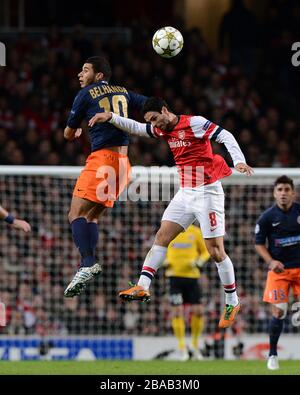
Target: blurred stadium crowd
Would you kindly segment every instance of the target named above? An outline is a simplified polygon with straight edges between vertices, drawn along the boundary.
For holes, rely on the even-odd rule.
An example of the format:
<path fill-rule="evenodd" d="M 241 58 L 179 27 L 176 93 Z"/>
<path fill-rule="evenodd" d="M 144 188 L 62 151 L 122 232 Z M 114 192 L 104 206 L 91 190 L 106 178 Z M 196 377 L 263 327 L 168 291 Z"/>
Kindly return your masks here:
<path fill-rule="evenodd" d="M 88 286 L 86 292 L 76 298 L 69 299 L 63 298 L 64 288 L 73 276 L 79 261 L 79 254 L 73 244 L 67 219 L 70 197 L 74 184 L 74 178 L 30 176 L 0 176 L 0 191 L 5 204 L 9 205 L 12 212 L 23 212 L 32 226 L 32 234 L 15 233 L 4 223 L 0 222 L 0 269 L 1 273 L 0 296 L 7 308 L 8 325 L 0 332 L 12 334 L 37 334 L 42 336 L 72 334 L 114 334 L 159 335 L 172 334 L 169 299 L 169 286 L 162 269 L 158 272 L 152 288 L 152 299 L 149 304 L 137 303 L 121 303 L 117 295 L 118 291 L 127 288 L 128 281 L 137 279 L 145 256 L 152 244 L 154 235 L 159 226 L 161 216 L 168 202 L 117 202 L 114 208 L 104 215 L 100 228 L 101 233 L 97 254 L 103 264 L 103 275 Z M 261 303 L 267 270 L 254 251 L 252 235 L 256 220 L 261 210 L 272 203 L 272 186 L 226 186 L 227 204 L 227 229 L 226 246 L 232 257 L 236 270 L 236 277 L 243 309 L 234 329 L 234 334 L 266 332 L 269 315 L 266 304 Z M 212 337 L 219 335 L 217 327 L 220 312 L 223 306 L 223 296 L 214 262 L 209 262 L 202 267 L 201 286 L 206 319 L 205 334 Z M 295 331 L 288 316 L 286 320 L 285 332 Z M 190 318 L 188 309 L 186 319 Z"/>
<path fill-rule="evenodd" d="M 132 29 L 132 38 L 126 45 L 115 35 L 103 43 L 99 34 L 88 35 L 83 27 L 77 25 L 71 33 L 62 33 L 54 25 L 46 35 L 31 35 L 24 33 L 7 39 L 8 55 L 8 68 L 0 70 L 0 163 L 16 165 L 83 165 L 89 150 L 87 132 L 80 142 L 70 143 L 63 140 L 63 132 L 68 112 L 79 87 L 77 76 L 86 57 L 104 52 L 109 56 L 113 70 L 112 82 L 147 95 L 158 95 L 164 97 L 176 113 L 201 114 L 234 133 L 241 145 L 251 166 L 264 167 L 299 166 L 300 148 L 298 103 L 300 99 L 298 69 L 291 64 L 291 42 L 296 41 L 300 22 L 300 7 L 296 2 L 294 7 L 286 8 L 284 2 L 276 1 L 267 9 L 262 28 L 253 14 L 242 9 L 230 12 L 225 15 L 219 29 L 220 34 L 219 49 L 211 52 L 198 29 L 188 30 L 181 26 L 185 41 L 184 51 L 179 56 L 171 60 L 162 59 L 155 54 L 151 46 L 151 37 L 154 32 L 146 27 L 141 31 L 141 24 Z M 132 139 L 130 147 L 130 157 L 133 165 L 172 165 L 173 161 L 165 142 Z M 229 42 L 229 50 L 225 56 L 225 43 Z M 130 114 L 139 119 L 140 114 Z M 214 150 L 223 150 L 217 145 Z"/>
<path fill-rule="evenodd" d="M 256 167 L 291 167 L 300 165 L 299 106 L 300 93 L 296 68 L 292 68 L 290 43 L 296 37 L 300 22 L 300 6 L 296 4 L 291 9 L 282 8 L 277 0 L 266 11 L 263 30 L 253 15 L 242 11 L 226 14 L 220 26 L 219 50 L 211 52 L 198 29 L 188 30 L 181 28 L 185 41 L 184 49 L 178 58 L 166 61 L 155 54 L 151 47 L 152 29 L 133 28 L 131 42 L 125 46 L 116 35 L 103 43 L 98 35 L 86 34 L 84 27 L 78 26 L 70 33 L 63 33 L 54 25 L 46 35 L 22 33 L 5 41 L 9 48 L 7 69 L 0 68 L 0 165 L 83 165 L 90 148 L 87 133 L 77 142 L 66 142 L 62 135 L 69 109 L 79 88 L 77 74 L 86 58 L 104 51 L 110 59 L 113 71 L 112 82 L 147 95 L 158 95 L 164 97 L 176 113 L 201 114 L 234 133 L 246 155 L 249 165 Z M 72 244 L 67 215 L 74 180 L 49 178 L 36 179 L 0 176 L 1 202 L 13 211 L 22 212 L 33 226 L 32 236 L 14 235 L 17 244 L 9 243 L 11 231 L 0 223 L 1 280 L 0 285 L 1 298 L 8 308 L 8 325 L 3 331 L 12 334 L 119 334 L 160 335 L 171 333 L 167 292 L 168 286 L 161 272 L 154 288 L 153 302 L 148 305 L 122 304 L 117 301 L 116 291 L 127 287 L 127 281 L 136 278 L 164 209 L 164 203 L 118 203 L 114 209 L 105 216 L 100 231 L 104 232 L 98 249 L 105 265 L 103 277 L 78 298 L 62 300 L 64 286 L 74 273 L 78 255 Z M 236 267 L 243 307 L 243 313 L 237 324 L 236 332 L 267 332 L 268 312 L 261 302 L 265 278 L 265 270 L 254 255 L 251 234 L 257 215 L 272 199 L 270 189 L 256 191 L 236 187 L 228 193 L 228 236 L 227 244 Z M 130 157 L 132 165 L 174 165 L 168 147 L 164 142 L 131 138 Z M 203 269 L 202 284 L 207 320 L 206 333 L 214 335 L 219 315 L 220 302 L 219 285 L 214 265 L 208 263 Z M 226 39 L 231 43 L 227 54 L 222 50 Z M 260 208 L 248 197 L 255 192 L 255 201 L 265 206 Z M 215 145 L 214 150 L 220 152 L 224 148 Z M 287 320 L 286 331 L 293 331 Z M 233 25 L 239 33 L 238 37 L 232 29 Z M 140 114 L 134 113 L 134 117 L 140 119 Z"/>

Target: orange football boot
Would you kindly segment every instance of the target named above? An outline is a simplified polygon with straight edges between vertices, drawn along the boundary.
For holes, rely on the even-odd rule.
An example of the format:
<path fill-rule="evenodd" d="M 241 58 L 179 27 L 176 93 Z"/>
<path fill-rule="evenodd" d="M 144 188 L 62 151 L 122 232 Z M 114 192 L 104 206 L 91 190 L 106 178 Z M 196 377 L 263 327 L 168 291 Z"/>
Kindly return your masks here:
<path fill-rule="evenodd" d="M 127 301 L 137 300 L 141 301 L 146 302 L 150 301 L 150 293 L 143 288 L 144 287 L 137 285 L 135 285 L 127 290 L 126 290 L 119 292 L 119 296 L 122 300 Z"/>
<path fill-rule="evenodd" d="M 219 328 L 227 328 L 231 326 L 234 322 L 235 318 L 241 307 L 240 303 L 237 303 L 239 304 L 235 306 L 226 304 L 219 322 Z"/>

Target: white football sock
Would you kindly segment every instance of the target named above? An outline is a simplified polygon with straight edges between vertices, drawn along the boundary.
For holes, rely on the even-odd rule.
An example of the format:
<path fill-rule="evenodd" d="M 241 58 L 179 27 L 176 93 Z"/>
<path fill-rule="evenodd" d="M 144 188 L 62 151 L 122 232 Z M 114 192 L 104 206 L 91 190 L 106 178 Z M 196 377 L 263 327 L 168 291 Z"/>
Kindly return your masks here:
<path fill-rule="evenodd" d="M 145 259 L 139 280 L 138 285 L 142 286 L 144 289 L 148 290 L 150 286 L 152 280 L 157 270 L 162 266 L 166 256 L 167 249 L 168 248 L 156 245 L 153 245 L 147 255 Z"/>
<path fill-rule="evenodd" d="M 238 298 L 236 291 L 236 289 L 234 269 L 231 259 L 227 256 L 223 261 L 219 262 L 215 262 L 215 263 L 217 267 L 219 276 L 225 291 L 225 300 L 226 304 L 230 304 L 235 306 L 239 303 Z"/>

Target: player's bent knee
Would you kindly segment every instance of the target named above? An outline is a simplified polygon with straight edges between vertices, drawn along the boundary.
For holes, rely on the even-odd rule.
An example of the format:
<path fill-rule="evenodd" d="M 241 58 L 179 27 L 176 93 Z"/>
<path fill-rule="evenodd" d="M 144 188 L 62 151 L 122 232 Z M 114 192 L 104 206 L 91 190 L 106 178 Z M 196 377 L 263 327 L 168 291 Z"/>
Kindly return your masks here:
<path fill-rule="evenodd" d="M 224 247 L 223 241 L 218 238 L 213 238 L 209 239 L 205 239 L 205 241 L 206 247 L 211 257 L 217 262 L 222 262 L 226 257 L 226 253 Z"/>
<path fill-rule="evenodd" d="M 178 318 L 183 316 L 183 311 L 182 306 L 172 306 L 172 318 Z"/>
<path fill-rule="evenodd" d="M 89 214 L 89 212 L 86 216 L 87 221 L 89 222 L 93 222 L 98 223 L 99 218 L 98 215 Z"/>
<path fill-rule="evenodd" d="M 272 315 L 276 318 L 281 320 L 285 318 L 287 314 L 288 303 L 280 303 L 272 306 L 275 307 L 272 310 Z"/>
<path fill-rule="evenodd" d="M 76 207 L 72 208 L 72 206 L 69 212 L 68 217 L 69 223 L 71 223 L 76 219 L 82 217 L 88 219 L 88 213 L 85 207 Z M 92 217 L 96 218 L 95 216 Z"/>
<path fill-rule="evenodd" d="M 198 318 L 202 318 L 203 316 L 203 315 L 200 311 L 194 310 L 193 312 L 192 310 L 192 315 L 198 317 Z"/>
<path fill-rule="evenodd" d="M 161 230 L 161 227 L 156 234 L 155 240 L 155 244 L 166 247 L 168 247 L 169 244 L 173 239 L 172 235 L 168 234 L 168 233 Z"/>
<path fill-rule="evenodd" d="M 203 315 L 203 306 L 201 305 L 196 305 L 192 306 L 192 314 L 198 316 L 200 319 Z"/>
<path fill-rule="evenodd" d="M 87 220 L 89 223 L 94 223 L 98 225 L 99 223 L 99 218 L 92 218 L 92 219 L 88 217 Z"/>
<path fill-rule="evenodd" d="M 82 214 L 78 213 L 75 214 L 75 213 L 70 212 L 68 215 L 68 219 L 70 224 L 76 219 L 81 217 L 85 217 L 86 219 L 86 216 Z"/>
<path fill-rule="evenodd" d="M 210 246 L 209 248 L 208 246 L 208 251 L 211 257 L 217 262 L 221 262 L 226 258 L 226 254 L 223 247 L 222 248 L 218 246 Z"/>
<path fill-rule="evenodd" d="M 68 216 L 68 220 L 70 224 L 75 220 L 73 219 L 77 219 L 76 218 L 71 211 L 70 213 L 69 211 Z"/>

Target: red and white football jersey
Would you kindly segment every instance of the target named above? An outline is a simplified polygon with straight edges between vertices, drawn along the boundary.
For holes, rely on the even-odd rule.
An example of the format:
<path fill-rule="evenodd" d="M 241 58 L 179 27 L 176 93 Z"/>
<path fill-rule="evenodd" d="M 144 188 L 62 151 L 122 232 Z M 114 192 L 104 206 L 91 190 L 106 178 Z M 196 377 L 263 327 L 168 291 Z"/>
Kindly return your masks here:
<path fill-rule="evenodd" d="M 223 129 L 217 125 L 209 121 L 205 118 L 201 116 L 191 116 L 181 115 L 177 124 L 172 131 L 166 131 L 156 128 L 150 128 L 154 137 L 163 137 L 167 142 L 173 154 L 175 162 L 179 172 L 182 187 L 195 187 L 204 184 L 210 184 L 222 178 L 229 176 L 232 172 L 223 157 L 217 154 L 213 154 L 210 139 L 215 139 Z"/>

